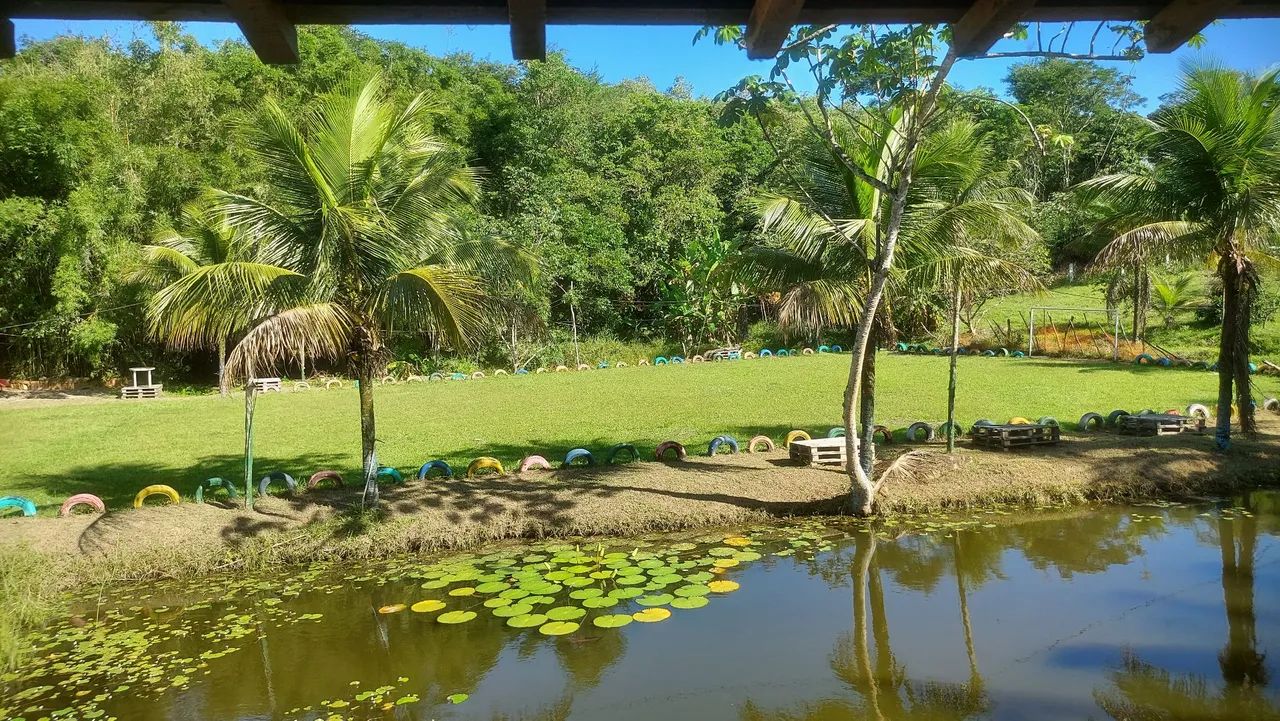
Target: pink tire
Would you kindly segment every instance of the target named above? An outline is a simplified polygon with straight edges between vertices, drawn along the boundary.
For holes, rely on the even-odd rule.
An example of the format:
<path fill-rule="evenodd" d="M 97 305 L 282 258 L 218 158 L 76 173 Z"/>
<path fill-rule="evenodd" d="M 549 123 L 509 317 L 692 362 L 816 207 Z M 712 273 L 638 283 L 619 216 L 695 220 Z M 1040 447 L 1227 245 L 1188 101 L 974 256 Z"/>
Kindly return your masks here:
<path fill-rule="evenodd" d="M 87 505 L 91 507 L 98 513 L 105 513 L 106 508 L 104 503 L 98 496 L 87 493 L 81 493 L 69 497 L 62 505 L 59 511 L 59 517 L 65 517 L 69 516 L 74 508 L 81 505 Z"/>
<path fill-rule="evenodd" d="M 325 480 L 333 480 L 336 487 L 340 488 L 344 486 L 344 481 L 342 475 L 335 471 L 329 470 L 322 470 L 313 474 L 308 480 L 306 486 L 308 490 L 316 488 L 319 483 Z"/>
<path fill-rule="evenodd" d="M 551 465 L 542 455 L 532 455 L 524 457 L 519 467 L 519 472 L 523 473 L 530 470 L 536 469 L 551 470 Z"/>
<path fill-rule="evenodd" d="M 683 445 L 674 441 L 665 441 L 657 446 L 655 450 L 655 458 L 659 461 L 663 461 L 667 451 L 672 450 L 676 451 L 676 459 L 682 461 L 686 459 L 687 455 L 686 451 Z"/>

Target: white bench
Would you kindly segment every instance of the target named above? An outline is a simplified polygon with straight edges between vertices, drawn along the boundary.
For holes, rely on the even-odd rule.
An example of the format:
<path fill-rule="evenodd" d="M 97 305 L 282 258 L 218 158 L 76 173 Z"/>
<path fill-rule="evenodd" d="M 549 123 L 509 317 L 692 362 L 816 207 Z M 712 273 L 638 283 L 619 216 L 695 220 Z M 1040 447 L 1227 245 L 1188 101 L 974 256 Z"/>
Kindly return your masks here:
<path fill-rule="evenodd" d="M 281 385 L 281 379 L 277 377 L 271 377 L 267 378 L 256 378 L 251 380 L 250 384 L 257 393 L 264 393 L 270 391 L 279 392 L 282 390 Z"/>

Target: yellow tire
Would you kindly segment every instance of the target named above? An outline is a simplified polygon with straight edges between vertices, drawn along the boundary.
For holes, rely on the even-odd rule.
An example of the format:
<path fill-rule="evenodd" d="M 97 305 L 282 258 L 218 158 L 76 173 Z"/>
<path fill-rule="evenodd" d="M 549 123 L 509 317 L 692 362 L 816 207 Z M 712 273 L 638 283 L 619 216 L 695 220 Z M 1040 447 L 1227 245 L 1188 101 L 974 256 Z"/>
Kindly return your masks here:
<path fill-rule="evenodd" d="M 785 445 L 788 449 L 794 440 L 811 440 L 811 436 L 806 432 L 802 430 L 793 430 L 788 433 L 785 439 Z"/>
<path fill-rule="evenodd" d="M 469 464 L 466 474 L 468 478 L 474 477 L 481 471 L 487 469 L 494 470 L 499 475 L 503 475 L 505 472 L 500 461 L 491 457 L 481 457 L 474 460 Z"/>
<path fill-rule="evenodd" d="M 1033 421 L 1023 417 L 1013 417 L 1008 422 L 1009 425 L 1034 425 Z"/>
<path fill-rule="evenodd" d="M 802 351 L 802 355 L 808 356 L 810 355 L 814 355 L 814 350 L 810 348 L 804 348 Z"/>
<path fill-rule="evenodd" d="M 160 484 L 145 487 L 139 491 L 134 500 L 133 504 L 135 508 L 141 508 L 146 498 L 155 495 L 163 495 L 169 498 L 172 504 L 176 504 L 180 503 L 180 497 L 177 491 L 168 485 Z"/>
<path fill-rule="evenodd" d="M 555 372 L 566 372 L 570 369 L 563 365 L 559 365 L 555 367 Z"/>

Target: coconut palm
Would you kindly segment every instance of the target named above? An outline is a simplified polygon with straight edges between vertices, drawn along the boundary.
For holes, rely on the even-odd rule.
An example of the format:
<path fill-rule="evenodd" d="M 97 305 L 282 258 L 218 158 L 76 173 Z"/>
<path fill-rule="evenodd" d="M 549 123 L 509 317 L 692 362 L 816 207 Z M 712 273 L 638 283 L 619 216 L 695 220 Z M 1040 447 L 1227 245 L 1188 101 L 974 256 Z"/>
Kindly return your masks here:
<path fill-rule="evenodd" d="M 154 333 L 174 344 L 184 344 L 223 336 L 232 319 L 243 316 L 254 318 L 228 359 L 228 372 L 249 376 L 300 351 L 308 357 L 345 357 L 358 383 L 366 502 L 377 503 L 377 465 L 373 388 L 391 358 L 386 343 L 390 332 L 436 333 L 456 345 L 465 344 L 482 323 L 485 294 L 478 272 L 500 266 L 514 276 L 530 276 L 535 268 L 527 255 L 497 240 L 467 237 L 462 228 L 462 215 L 477 193 L 476 172 L 465 166 L 458 151 L 432 138 L 427 120 L 434 107 L 424 94 L 398 109 L 386 98 L 378 77 L 325 97 L 315 110 L 297 118 L 269 100 L 252 132 L 251 147 L 266 169 L 266 198 L 213 190 L 213 205 L 253 247 L 251 256 L 194 270 L 156 295 L 149 311 Z"/>
<path fill-rule="evenodd" d="M 1108 222 L 1121 222 L 1125 230 L 1100 252 L 1097 264 L 1107 266 L 1163 260 L 1214 262 L 1223 287 L 1223 317 L 1219 350 L 1219 390 L 1217 441 L 1223 449 L 1229 445 L 1233 395 L 1246 433 L 1255 429 L 1248 371 L 1249 316 L 1258 285 L 1257 263 L 1275 260 L 1280 226 L 1280 81 L 1275 70 L 1253 77 L 1215 66 L 1203 65 L 1187 69 L 1173 103 L 1154 113 L 1146 142 L 1151 164 L 1143 172 L 1106 175 L 1082 184 L 1082 192 L 1114 211 Z"/>
<path fill-rule="evenodd" d="M 1176 315 L 1193 307 L 1195 298 L 1191 291 L 1192 275 L 1184 274 L 1167 281 L 1158 282 L 1152 285 L 1153 295 L 1152 304 L 1155 310 L 1161 314 L 1166 329 L 1172 329 L 1176 324 Z"/>
<path fill-rule="evenodd" d="M 221 215 L 211 209 L 207 203 L 196 201 L 184 206 L 175 222 L 158 230 L 151 244 L 143 246 L 141 262 L 133 269 L 129 280 L 158 290 L 165 288 L 199 268 L 221 264 L 237 259 L 247 250 L 243 241 Z M 216 338 L 219 390 L 224 397 L 228 392 L 225 371 L 229 334 Z M 243 330 L 249 319 L 242 319 L 241 323 L 231 333 Z"/>

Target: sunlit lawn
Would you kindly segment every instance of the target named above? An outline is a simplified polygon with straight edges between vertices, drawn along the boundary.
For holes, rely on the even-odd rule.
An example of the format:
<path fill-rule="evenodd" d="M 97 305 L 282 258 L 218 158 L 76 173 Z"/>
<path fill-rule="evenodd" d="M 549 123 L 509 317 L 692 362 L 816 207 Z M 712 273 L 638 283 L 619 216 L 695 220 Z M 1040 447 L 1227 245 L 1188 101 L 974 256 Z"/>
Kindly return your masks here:
<path fill-rule="evenodd" d="M 618 442 L 633 442 L 649 457 L 655 444 L 672 438 L 701 453 L 713 436 L 728 432 L 743 441 L 760 432 L 778 439 L 794 427 L 818 435 L 838 423 L 848 355 L 660 367 L 642 367 L 378 387 L 376 399 L 380 460 L 409 474 L 426 460 L 443 457 L 458 469 L 478 455 L 495 456 L 510 468 L 526 453 L 539 453 L 556 462 L 570 449 L 582 445 L 598 452 Z M 139 487 L 166 482 L 188 496 L 200 480 L 212 476 L 243 478 L 243 398 L 166 397 L 157 401 L 112 401 L 0 409 L 0 495 L 22 494 L 47 507 L 76 492 L 95 492 L 115 508 L 127 504 Z M 1216 375 L 1204 372 L 1021 359 L 966 357 L 960 359 L 959 419 L 966 425 L 980 416 L 1001 421 L 1013 416 L 1054 416 L 1071 425 L 1085 411 L 1179 407 L 1213 400 Z M 333 468 L 353 478 L 359 466 L 357 395 L 348 388 L 272 394 L 258 399 L 255 464 L 260 473 L 280 468 L 302 479 L 321 468 Z M 880 355 L 880 421 L 898 429 L 918 419 L 938 423 L 945 414 L 946 358 Z M 1257 377 L 1258 390 L 1275 394 L 1280 388 L 1278 379 Z"/>

